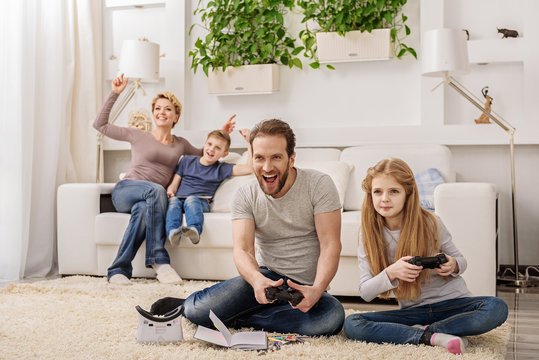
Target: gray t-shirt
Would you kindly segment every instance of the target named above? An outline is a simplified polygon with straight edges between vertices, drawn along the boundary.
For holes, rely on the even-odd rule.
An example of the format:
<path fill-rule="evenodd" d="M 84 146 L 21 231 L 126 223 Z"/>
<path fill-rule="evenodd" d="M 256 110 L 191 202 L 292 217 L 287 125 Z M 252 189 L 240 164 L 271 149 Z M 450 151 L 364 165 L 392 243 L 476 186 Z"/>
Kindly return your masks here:
<path fill-rule="evenodd" d="M 440 218 L 436 217 L 441 234 L 441 252 L 454 257 L 459 267 L 459 273 L 444 277 L 440 276 L 433 270 L 426 269 L 422 271 L 431 271 L 430 283 L 421 282 L 421 293 L 420 298 L 414 301 L 404 300 L 398 302 L 401 308 L 413 307 L 461 297 L 468 297 L 472 296 L 467 287 L 465 281 L 460 275 L 466 270 L 467 262 L 462 254 L 453 243 L 450 234 Z M 360 280 L 359 281 L 359 288 L 360 296 L 366 301 L 370 301 L 380 294 L 386 291 L 392 290 L 397 287 L 399 283 L 397 278 L 392 283 L 388 277 L 385 269 L 375 276 L 371 273 L 364 249 L 361 235 L 358 250 L 358 259 Z M 397 245 L 400 234 L 400 230 L 392 231 L 384 227 L 384 238 L 388 247 L 387 254 L 389 263 L 393 264 Z M 416 254 L 408 254 L 413 257 Z"/>
<path fill-rule="evenodd" d="M 239 188 L 234 197 L 232 208 L 232 219 L 250 219 L 255 221 L 255 236 L 256 258 L 260 266 L 264 266 L 275 272 L 288 277 L 303 284 L 312 285 L 316 276 L 317 264 L 320 253 L 320 244 L 315 228 L 314 215 L 330 212 L 341 208 L 337 190 L 329 175 L 310 169 L 297 169 L 297 176 L 293 185 L 283 197 L 276 199 L 264 193 L 255 179 L 251 182 Z"/>

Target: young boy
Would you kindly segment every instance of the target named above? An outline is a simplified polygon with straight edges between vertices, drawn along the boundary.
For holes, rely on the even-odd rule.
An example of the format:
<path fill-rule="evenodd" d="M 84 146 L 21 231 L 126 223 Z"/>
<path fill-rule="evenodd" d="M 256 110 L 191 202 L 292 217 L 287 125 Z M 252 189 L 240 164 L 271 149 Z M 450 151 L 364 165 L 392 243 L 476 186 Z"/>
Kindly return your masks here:
<path fill-rule="evenodd" d="M 169 203 L 166 215 L 166 235 L 173 246 L 179 245 L 181 239 L 185 237 L 189 238 L 193 244 L 198 244 L 204 220 L 203 212 L 210 212 L 210 202 L 222 181 L 231 176 L 252 174 L 251 156 L 246 164 L 230 164 L 218 161 L 219 159 L 228 155 L 228 151 L 231 141 L 228 133 L 221 130 L 215 130 L 209 133 L 203 148 L 203 156 L 183 156 L 179 162 L 178 167 L 171 183 L 167 188 L 167 194 L 169 198 Z M 250 130 L 244 129 L 239 131 L 249 144 L 249 138 Z M 182 209 L 185 214 L 187 226 L 182 226 Z"/>

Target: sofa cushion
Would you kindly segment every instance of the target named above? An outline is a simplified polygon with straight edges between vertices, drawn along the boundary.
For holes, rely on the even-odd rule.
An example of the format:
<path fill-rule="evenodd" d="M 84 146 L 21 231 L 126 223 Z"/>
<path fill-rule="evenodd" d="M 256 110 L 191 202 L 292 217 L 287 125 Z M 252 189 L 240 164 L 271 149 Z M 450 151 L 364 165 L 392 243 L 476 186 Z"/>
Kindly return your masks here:
<path fill-rule="evenodd" d="M 211 205 L 211 213 L 231 213 L 231 206 L 233 198 L 238 188 L 251 181 L 255 179 L 255 175 L 246 175 L 244 176 L 234 176 L 223 181 L 218 188 L 213 198 L 213 201 Z"/>
<path fill-rule="evenodd" d="M 361 210 L 364 194 L 361 184 L 366 174 L 367 169 L 373 166 L 382 159 L 395 157 L 404 160 L 411 168 L 414 173 L 420 172 L 430 168 L 437 168 L 440 172 L 446 182 L 454 182 L 456 178 L 452 164 L 451 155 L 449 148 L 442 145 L 428 144 L 408 144 L 396 145 L 380 145 L 349 147 L 342 151 L 341 160 L 354 165 L 346 193 L 344 205 L 344 210 Z"/>
<path fill-rule="evenodd" d="M 180 243 L 179 247 L 218 248 L 232 248 L 232 243 L 231 222 L 230 213 L 204 213 L 205 218 L 203 230 L 200 241 L 196 246 L 188 241 Z M 95 216 L 95 244 L 102 246 L 119 246 L 129 222 L 130 214 L 118 213 L 102 213 Z M 185 226 L 185 219 L 183 223 Z"/>
<path fill-rule="evenodd" d="M 338 192 L 340 201 L 342 207 L 344 203 L 345 195 L 350 176 L 350 173 L 352 169 L 351 165 L 345 162 L 339 161 L 299 161 L 295 164 L 298 168 L 307 169 L 313 169 L 324 173 L 330 176 L 334 183 Z"/>
<path fill-rule="evenodd" d="M 357 257 L 357 250 L 359 239 L 359 234 L 361 219 L 361 211 L 347 211 L 342 213 L 341 239 L 342 247 L 341 256 L 348 256 Z"/>

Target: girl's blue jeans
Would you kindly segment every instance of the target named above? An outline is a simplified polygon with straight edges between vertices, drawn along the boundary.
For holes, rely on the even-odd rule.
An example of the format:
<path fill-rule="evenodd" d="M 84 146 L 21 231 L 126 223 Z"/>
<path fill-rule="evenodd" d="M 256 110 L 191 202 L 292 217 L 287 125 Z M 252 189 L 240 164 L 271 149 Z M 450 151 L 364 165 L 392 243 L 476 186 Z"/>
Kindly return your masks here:
<path fill-rule="evenodd" d="M 410 344 L 418 344 L 425 330 L 412 325 L 427 325 L 427 329 L 432 333 L 439 332 L 459 336 L 478 335 L 489 331 L 504 323 L 507 318 L 508 312 L 507 304 L 502 300 L 496 297 L 464 297 L 411 308 L 377 312 L 354 314 L 347 317 L 344 324 L 344 332 L 348 338 L 363 341 L 377 343 Z"/>
<path fill-rule="evenodd" d="M 167 199 L 166 190 L 160 185 L 152 182 L 140 180 L 122 180 L 116 184 L 112 192 L 112 198 L 113 204 L 118 212 L 131 214 L 130 220 L 121 243 L 116 257 L 113 263 L 108 269 L 107 279 L 116 274 L 122 274 L 131 279 L 132 274 L 132 261 L 142 243 L 146 238 L 145 266 L 149 267 L 154 264 L 170 264 L 170 258 L 164 247 L 165 239 L 165 216 L 167 205 Z"/>
<path fill-rule="evenodd" d="M 310 336 L 325 335 L 333 335 L 340 332 L 344 319 L 344 309 L 341 303 L 334 297 L 325 292 L 317 303 L 306 313 L 293 308 L 287 302 L 279 301 L 269 304 L 259 304 L 255 298 L 253 288 L 241 277 L 236 277 L 189 295 L 183 304 L 185 308 L 184 316 L 193 323 L 207 327 L 214 328 L 209 317 L 210 309 L 223 321 L 226 326 L 233 328 L 252 327 L 259 330 L 282 333 L 297 333 Z M 284 279 L 286 284 L 286 277 L 261 267 L 260 272 L 265 276 L 273 280 Z"/>
<path fill-rule="evenodd" d="M 168 198 L 168 208 L 166 214 L 166 234 L 168 235 L 171 230 L 179 228 L 182 222 L 182 210 L 185 214 L 186 222 L 187 226 L 194 227 L 198 230 L 199 234 L 202 233 L 204 218 L 203 212 L 210 212 L 210 205 L 207 199 L 201 198 L 194 196 L 189 196 L 188 198 L 182 199 L 175 197 Z"/>

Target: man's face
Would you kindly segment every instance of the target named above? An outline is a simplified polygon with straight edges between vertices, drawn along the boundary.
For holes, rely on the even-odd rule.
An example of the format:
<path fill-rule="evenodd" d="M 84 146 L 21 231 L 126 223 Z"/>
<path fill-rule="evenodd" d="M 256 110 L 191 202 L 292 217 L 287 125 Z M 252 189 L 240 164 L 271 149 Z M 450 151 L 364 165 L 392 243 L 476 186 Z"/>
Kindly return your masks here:
<path fill-rule="evenodd" d="M 261 136 L 255 138 L 252 143 L 253 159 L 253 170 L 262 190 L 267 194 L 277 198 L 283 196 L 286 192 L 291 184 L 287 184 L 289 170 L 293 167 L 295 158 L 295 153 L 289 158 L 286 151 L 287 143 L 285 137 L 281 136 Z M 290 185 L 285 188 L 284 193 L 280 193 L 285 185 Z"/>

